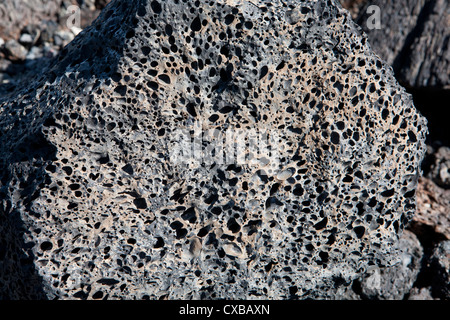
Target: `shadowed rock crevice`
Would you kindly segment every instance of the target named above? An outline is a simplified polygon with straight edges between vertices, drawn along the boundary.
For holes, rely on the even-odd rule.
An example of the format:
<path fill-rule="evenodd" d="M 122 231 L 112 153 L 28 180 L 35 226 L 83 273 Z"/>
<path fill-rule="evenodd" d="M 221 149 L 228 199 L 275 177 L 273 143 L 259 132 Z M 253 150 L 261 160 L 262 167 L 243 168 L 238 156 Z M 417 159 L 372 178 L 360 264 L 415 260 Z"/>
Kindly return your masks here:
<path fill-rule="evenodd" d="M 423 36 L 423 32 L 425 28 L 425 24 L 430 17 L 437 1 L 432 1 L 425 2 L 418 16 L 414 27 L 405 38 L 403 45 L 397 56 L 395 58 L 392 64 L 393 69 L 397 79 L 401 79 L 400 72 L 410 55 L 412 48 L 413 43 L 416 38 Z"/>
<path fill-rule="evenodd" d="M 392 65 L 397 79 L 404 87 L 419 89 L 449 89 L 450 79 L 448 71 L 450 63 L 449 46 L 450 33 L 449 32 L 448 17 L 450 13 L 450 3 L 445 0 L 403 0 L 399 1 L 373 0 L 360 7 L 358 16 L 355 20 L 367 34 L 373 49 L 388 63 Z M 376 5 L 380 10 L 380 29 L 370 28 L 367 23 L 373 18 L 367 11 L 368 6 Z"/>
<path fill-rule="evenodd" d="M 427 137 L 427 144 L 432 145 L 433 142 L 439 141 L 446 146 L 450 146 L 450 137 L 448 134 L 448 130 L 446 118 L 443 116 L 443 112 L 446 108 L 446 102 L 450 100 L 450 90 L 444 90 L 430 87 L 432 88 L 409 88 L 406 90 L 413 95 L 416 108 L 426 117 L 429 123 L 429 134 Z"/>

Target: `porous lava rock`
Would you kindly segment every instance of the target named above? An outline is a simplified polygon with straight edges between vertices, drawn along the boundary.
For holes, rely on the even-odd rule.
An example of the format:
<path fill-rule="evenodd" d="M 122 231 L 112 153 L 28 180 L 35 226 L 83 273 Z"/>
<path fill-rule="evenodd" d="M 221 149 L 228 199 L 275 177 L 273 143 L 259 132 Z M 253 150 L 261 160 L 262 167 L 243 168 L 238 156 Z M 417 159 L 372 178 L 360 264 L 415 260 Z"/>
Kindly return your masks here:
<path fill-rule="evenodd" d="M 265 298 L 269 299 L 308 298 L 334 298 L 336 290 L 345 286 L 371 266 L 386 266 L 398 261 L 396 248 L 400 234 L 415 212 L 415 190 L 425 149 L 426 120 L 415 110 L 411 97 L 396 81 L 391 70 L 374 54 L 347 12 L 336 1 L 181 1 L 112 1 L 93 24 L 82 32 L 65 48 L 41 77 L 14 97 L 0 101 L 0 199 L 0 279 L 3 298 L 162 299 Z"/>

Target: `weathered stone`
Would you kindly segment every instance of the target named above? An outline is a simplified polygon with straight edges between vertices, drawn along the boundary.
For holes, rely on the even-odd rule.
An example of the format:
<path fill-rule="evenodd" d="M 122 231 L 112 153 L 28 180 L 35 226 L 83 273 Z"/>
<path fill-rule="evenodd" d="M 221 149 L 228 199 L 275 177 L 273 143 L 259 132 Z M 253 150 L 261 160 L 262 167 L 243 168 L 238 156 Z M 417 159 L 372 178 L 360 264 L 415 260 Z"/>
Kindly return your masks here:
<path fill-rule="evenodd" d="M 415 190 L 425 149 L 426 120 L 415 111 L 411 98 L 396 81 L 391 70 L 373 53 L 346 11 L 334 2 L 318 1 L 238 1 L 115 1 L 109 4 L 94 23 L 77 36 L 31 86 L 25 87 L 16 97 L 0 102 L 0 229 L 1 239 L 0 280 L 8 285 L 1 288 L 3 297 L 96 298 L 204 298 L 333 298 L 370 266 L 382 267 L 397 262 L 398 237 L 415 212 Z"/>
<path fill-rule="evenodd" d="M 429 176 L 435 183 L 444 188 L 450 189 L 450 147 L 443 146 L 438 149 L 436 153 L 433 154 L 434 158 L 434 162 L 431 166 Z"/>
<path fill-rule="evenodd" d="M 43 42 L 53 42 L 54 35 L 58 28 L 58 24 L 56 22 L 52 21 L 45 21 L 47 22 L 42 22 L 40 26 L 40 41 Z"/>
<path fill-rule="evenodd" d="M 408 298 L 408 300 L 434 300 L 430 292 L 430 288 L 412 288 L 412 289 Z"/>
<path fill-rule="evenodd" d="M 27 25 L 24 29 L 23 27 L 22 33 L 18 41 L 27 46 L 30 47 L 36 44 L 40 37 L 41 33 L 40 27 L 37 25 Z"/>
<path fill-rule="evenodd" d="M 450 89 L 450 48 L 448 40 L 450 36 L 450 2 L 446 0 L 404 0 L 400 1 L 380 0 L 371 0 L 360 11 L 360 15 L 357 19 L 358 23 L 368 35 L 368 39 L 374 50 L 393 67 L 397 77 L 401 83 L 410 87 L 418 88 L 429 87 Z M 370 22 L 374 17 L 372 12 L 367 12 L 368 6 L 378 6 L 380 15 L 380 28 L 371 28 Z"/>
<path fill-rule="evenodd" d="M 22 34 L 19 40 L 19 41 L 22 45 L 26 45 L 28 46 L 33 44 L 33 39 L 30 34 L 25 33 L 23 34 Z"/>
<path fill-rule="evenodd" d="M 361 280 L 361 293 L 365 298 L 381 300 L 401 300 L 408 295 L 413 286 L 421 267 L 421 261 L 423 254 L 422 246 L 416 236 L 411 232 L 406 230 L 400 239 L 400 248 L 401 252 L 399 262 L 391 267 L 381 268 L 375 267 L 366 274 Z"/>
<path fill-rule="evenodd" d="M 419 288 L 425 288 L 430 294 L 433 299 L 444 300 L 448 300 L 450 297 L 450 240 L 444 240 L 433 245 L 425 256 L 424 259 L 422 270 L 417 280 L 416 285 Z"/>
<path fill-rule="evenodd" d="M 411 222 L 410 228 L 418 235 L 428 237 L 431 231 L 439 240 L 450 239 L 450 190 L 445 190 L 438 187 L 432 180 L 422 177 L 421 176 L 417 189 L 417 208 L 416 213 Z"/>
<path fill-rule="evenodd" d="M 357 19 L 357 18 L 359 15 L 360 11 L 368 1 L 369 0 L 340 0 L 341 5 L 351 13 L 353 19 Z"/>
<path fill-rule="evenodd" d="M 18 42 L 15 40 L 9 40 L 5 43 L 4 48 L 4 50 L 8 58 L 12 61 L 22 61 L 26 59 L 26 56 L 28 52 L 27 49 Z"/>

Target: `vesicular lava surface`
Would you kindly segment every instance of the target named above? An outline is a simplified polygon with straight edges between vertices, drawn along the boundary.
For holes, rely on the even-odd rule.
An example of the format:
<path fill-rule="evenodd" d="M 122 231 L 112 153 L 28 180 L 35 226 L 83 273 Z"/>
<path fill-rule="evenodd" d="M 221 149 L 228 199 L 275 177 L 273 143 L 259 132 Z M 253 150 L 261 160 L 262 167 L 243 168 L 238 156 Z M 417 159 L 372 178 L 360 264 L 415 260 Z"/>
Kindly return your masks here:
<path fill-rule="evenodd" d="M 115 1 L 109 4 L 93 24 L 75 37 L 41 78 L 12 99 L 0 102 L 1 200 L 2 259 L 0 277 L 4 297 L 97 298 L 241 299 L 338 298 L 340 290 L 369 266 L 392 264 L 399 235 L 415 211 L 415 190 L 425 148 L 426 120 L 415 110 L 411 98 L 396 81 L 391 70 L 373 52 L 347 12 L 335 1 L 176 1 Z M 236 147 L 236 157 L 230 155 L 230 145 Z M 252 149 L 252 140 L 265 147 Z"/>

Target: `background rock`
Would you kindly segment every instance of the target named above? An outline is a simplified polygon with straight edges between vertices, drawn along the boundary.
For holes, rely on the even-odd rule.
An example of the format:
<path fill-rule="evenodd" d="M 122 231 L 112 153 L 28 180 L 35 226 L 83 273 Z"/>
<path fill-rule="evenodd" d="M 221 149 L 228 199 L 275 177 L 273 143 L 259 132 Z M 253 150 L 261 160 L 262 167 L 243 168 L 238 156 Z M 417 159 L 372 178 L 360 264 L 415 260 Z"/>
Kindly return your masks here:
<path fill-rule="evenodd" d="M 38 26 L 49 21 L 59 22 L 62 27 L 66 25 L 66 21 L 73 13 L 66 10 L 72 6 L 78 6 L 81 11 L 80 18 L 81 28 L 84 28 L 91 24 L 98 14 L 98 10 L 103 9 L 110 0 L 105 0 L 89 1 L 83 0 L 79 1 L 75 0 L 28 0 L 24 1 L 20 0 L 5 0 L 0 3 L 0 33 L 4 39 L 18 39 L 23 28 L 32 25 Z"/>
<path fill-rule="evenodd" d="M 430 292 L 430 288 L 422 288 L 420 289 L 416 288 L 412 288 L 408 300 L 434 300 Z"/>
<path fill-rule="evenodd" d="M 360 11 L 368 1 L 369 0 L 340 0 L 341 5 L 351 13 L 353 19 L 357 19 L 359 15 Z"/>
<path fill-rule="evenodd" d="M 450 239 L 450 216 L 449 212 L 450 194 L 450 190 L 444 190 L 440 188 L 432 181 L 423 177 L 419 179 L 417 191 L 417 211 L 410 225 L 411 230 L 415 232 L 418 235 L 427 238 L 431 237 L 435 241 L 441 241 L 446 239 Z"/>
<path fill-rule="evenodd" d="M 449 269 L 450 254 L 449 247 L 449 240 L 438 242 L 431 247 L 425 248 L 425 254 L 422 263 L 422 269 L 416 280 L 415 286 L 417 289 L 415 292 L 419 290 L 425 293 L 429 291 L 429 295 L 434 299 L 447 300 L 449 299 L 449 286 L 450 288 Z"/>
<path fill-rule="evenodd" d="M 100 11 L 110 1 L 78 1 L 74 0 L 52 1 L 37 0 L 25 1 L 8 0 L 0 3 L 0 15 L 5 18 L 0 20 L 0 35 L 11 42 L 6 47 L 0 40 L 0 99 L 5 95 L 11 94 L 19 88 L 26 86 L 32 82 L 35 77 L 40 75 L 52 58 L 59 52 L 84 28 L 91 24 L 98 15 Z M 79 8 L 80 25 L 75 27 L 66 23 L 73 13 L 67 10 L 71 5 Z"/>
<path fill-rule="evenodd" d="M 5 51 L 8 58 L 12 61 L 22 61 L 26 59 L 27 52 L 26 48 L 21 45 L 20 43 L 15 40 L 8 40 L 4 45 L 4 51 Z"/>
<path fill-rule="evenodd" d="M 375 51 L 393 67 L 399 81 L 405 86 L 417 88 L 429 87 L 450 89 L 450 48 L 448 40 L 450 35 L 450 3 L 445 0 L 405 0 L 399 1 L 381 0 L 367 1 L 356 21 L 368 35 L 369 40 Z M 371 29 L 368 24 L 372 14 L 368 14 L 366 8 L 371 5 L 375 5 L 380 8 L 381 20 L 381 29 Z"/>
<path fill-rule="evenodd" d="M 448 240 L 442 242 L 438 244 L 434 250 L 432 257 L 431 256 L 430 268 L 434 269 L 432 282 L 433 286 L 433 294 L 443 299 L 450 299 L 450 241 Z"/>
<path fill-rule="evenodd" d="M 6 39 L 16 39 L 18 38 L 23 27 L 27 25 L 39 23 L 46 20 L 55 20 L 61 9 L 62 0 L 52 0 L 48 1 L 42 0 L 29 0 L 25 1 L 15 0 L 4 0 L 0 5 L 0 34 Z"/>
<path fill-rule="evenodd" d="M 446 189 L 450 189 L 450 147 L 442 146 L 433 154 L 434 158 L 434 163 L 431 165 L 430 172 L 428 175 L 435 183 L 442 187 Z"/>

